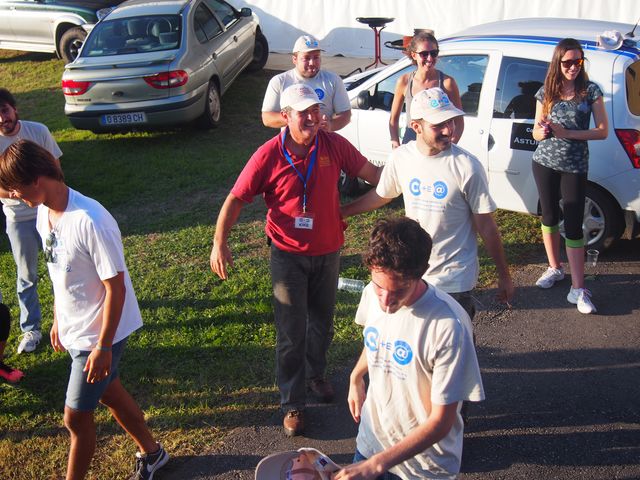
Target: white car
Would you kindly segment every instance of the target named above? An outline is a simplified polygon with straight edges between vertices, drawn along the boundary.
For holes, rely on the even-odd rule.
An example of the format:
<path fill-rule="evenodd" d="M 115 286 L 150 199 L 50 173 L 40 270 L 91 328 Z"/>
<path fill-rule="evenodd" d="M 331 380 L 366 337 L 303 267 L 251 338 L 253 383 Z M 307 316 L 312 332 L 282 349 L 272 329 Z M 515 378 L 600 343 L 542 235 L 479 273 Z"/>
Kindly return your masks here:
<path fill-rule="evenodd" d="M 640 232 L 640 26 L 635 33 L 633 25 L 598 21 L 543 18 L 503 21 L 476 26 L 439 41 L 440 51 L 437 68 L 454 78 L 459 86 L 465 117 L 465 130 L 459 144 L 478 158 L 487 172 L 491 194 L 499 208 L 539 215 L 539 199 L 531 168 L 531 158 L 537 144 L 531 133 L 535 111 L 535 93 L 544 80 L 553 49 L 562 37 L 579 39 L 585 51 L 585 66 L 590 79 L 602 87 L 609 124 L 609 134 L 606 140 L 589 142 L 590 156 L 589 178 L 583 227 L 590 248 L 607 248 L 618 238 L 635 238 Z M 345 80 L 353 108 L 351 123 L 339 132 L 354 144 L 373 163 L 383 164 L 391 150 L 388 123 L 395 85 L 399 76 L 415 68 L 407 57 L 377 71 L 366 71 Z M 618 30 L 625 38 L 621 48 L 608 50 L 598 46 L 596 36 L 610 30 Z M 399 125 L 405 125 L 404 112 Z"/>

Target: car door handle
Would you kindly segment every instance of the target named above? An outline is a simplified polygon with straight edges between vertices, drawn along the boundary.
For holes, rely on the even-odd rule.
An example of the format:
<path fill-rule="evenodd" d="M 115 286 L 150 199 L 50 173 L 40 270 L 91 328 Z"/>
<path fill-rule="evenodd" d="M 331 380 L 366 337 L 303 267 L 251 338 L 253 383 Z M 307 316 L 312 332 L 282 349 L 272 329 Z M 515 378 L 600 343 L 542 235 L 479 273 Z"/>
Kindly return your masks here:
<path fill-rule="evenodd" d="M 216 60 L 217 58 L 217 53 L 214 52 L 211 56 L 213 60 Z"/>
<path fill-rule="evenodd" d="M 237 36 L 234 35 L 233 38 L 233 39 L 236 43 L 238 40 Z"/>
<path fill-rule="evenodd" d="M 495 141 L 492 135 L 490 134 L 489 133 L 488 140 L 488 150 L 491 150 L 495 144 Z"/>

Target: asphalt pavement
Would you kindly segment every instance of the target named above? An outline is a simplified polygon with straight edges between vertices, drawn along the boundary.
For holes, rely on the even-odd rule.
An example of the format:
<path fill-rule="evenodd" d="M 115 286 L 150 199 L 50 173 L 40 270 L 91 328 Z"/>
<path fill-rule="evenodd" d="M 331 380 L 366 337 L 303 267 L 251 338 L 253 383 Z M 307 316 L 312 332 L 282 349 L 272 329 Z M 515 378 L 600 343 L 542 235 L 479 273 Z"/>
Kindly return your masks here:
<path fill-rule="evenodd" d="M 469 425 L 465 433 L 462 471 L 459 478 L 463 480 L 490 479 L 640 479 L 640 275 L 640 240 L 620 242 L 613 250 L 602 254 L 594 271 L 588 272 L 587 287 L 591 289 L 598 312 L 591 315 L 580 314 L 565 298 L 571 284 L 568 277 L 549 290 L 538 289 L 533 284 L 545 267 L 543 248 L 531 264 L 512 266 L 517 291 L 511 310 L 494 303 L 494 290 L 479 290 L 477 296 L 482 305 L 475 322 L 478 352 L 486 394 L 485 402 L 471 405 Z M 282 433 L 280 413 L 254 426 L 234 429 L 220 444 L 196 457 L 181 457 L 174 451 L 172 461 L 156 475 L 157 480 L 253 479 L 255 467 L 261 458 L 271 453 L 307 447 L 318 448 L 340 464 L 350 463 L 353 454 L 357 429 L 348 412 L 346 401 L 349 367 L 334 374 L 332 379 L 338 393 L 332 405 L 311 404 L 307 411 L 308 423 L 305 436 L 288 438 Z"/>

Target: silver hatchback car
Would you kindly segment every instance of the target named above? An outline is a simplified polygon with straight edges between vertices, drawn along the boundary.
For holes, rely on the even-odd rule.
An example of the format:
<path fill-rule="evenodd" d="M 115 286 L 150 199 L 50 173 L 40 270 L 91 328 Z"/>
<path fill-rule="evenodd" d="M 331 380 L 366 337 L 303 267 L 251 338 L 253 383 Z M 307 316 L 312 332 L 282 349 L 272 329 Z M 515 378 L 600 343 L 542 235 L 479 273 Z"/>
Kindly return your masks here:
<path fill-rule="evenodd" d="M 268 43 L 261 31 L 257 16 L 248 8 L 237 10 L 224 0 L 129 0 L 117 7 L 93 28 L 76 60 L 66 66 L 62 79 L 62 87 L 65 98 L 65 113 L 75 128 L 103 132 L 151 128 L 184 124 L 197 119 L 203 127 L 218 126 L 221 116 L 221 96 L 243 70 L 259 70 L 265 65 L 268 55 Z"/>

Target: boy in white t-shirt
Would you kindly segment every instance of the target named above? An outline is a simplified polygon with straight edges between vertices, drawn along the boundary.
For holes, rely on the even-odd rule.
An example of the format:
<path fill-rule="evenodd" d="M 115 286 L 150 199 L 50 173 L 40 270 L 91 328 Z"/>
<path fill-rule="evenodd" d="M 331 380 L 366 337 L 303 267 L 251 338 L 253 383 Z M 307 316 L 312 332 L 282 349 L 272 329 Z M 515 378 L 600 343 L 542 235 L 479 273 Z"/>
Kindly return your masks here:
<path fill-rule="evenodd" d="M 71 435 L 71 443 L 67 468 L 67 480 L 85 478 L 96 446 L 95 408 L 101 403 L 107 406 L 114 417 L 136 443 L 140 451 L 136 455 L 136 471 L 131 479 L 151 479 L 154 472 L 168 462 L 168 454 L 154 438 L 146 425 L 142 411 L 120 382 L 118 365 L 129 335 L 143 324 L 133 288 L 125 263 L 120 231 L 115 220 L 101 204 L 67 187 L 59 164 L 51 153 L 32 141 L 21 140 L 9 146 L 0 157 L 0 187 L 9 192 L 10 197 L 22 200 L 29 206 L 38 208 L 37 229 L 43 241 L 44 254 L 54 290 L 54 321 L 50 334 L 51 344 L 56 351 L 69 351 L 72 362 L 65 403 L 64 422 Z"/>
<path fill-rule="evenodd" d="M 460 469 L 463 435 L 463 422 L 459 411 L 462 401 L 483 401 L 484 395 L 480 371 L 473 343 L 471 322 L 467 313 L 451 296 L 423 280 L 422 276 L 427 269 L 432 244 L 430 236 L 415 220 L 402 217 L 380 220 L 373 229 L 363 261 L 371 273 L 371 281 L 364 290 L 356 315 L 356 323 L 363 326 L 364 346 L 361 356 L 351 374 L 348 401 L 351 414 L 359 426 L 354 464 L 338 472 L 332 479 L 454 479 Z M 369 385 L 367 390 L 364 379 L 369 374 Z"/>

